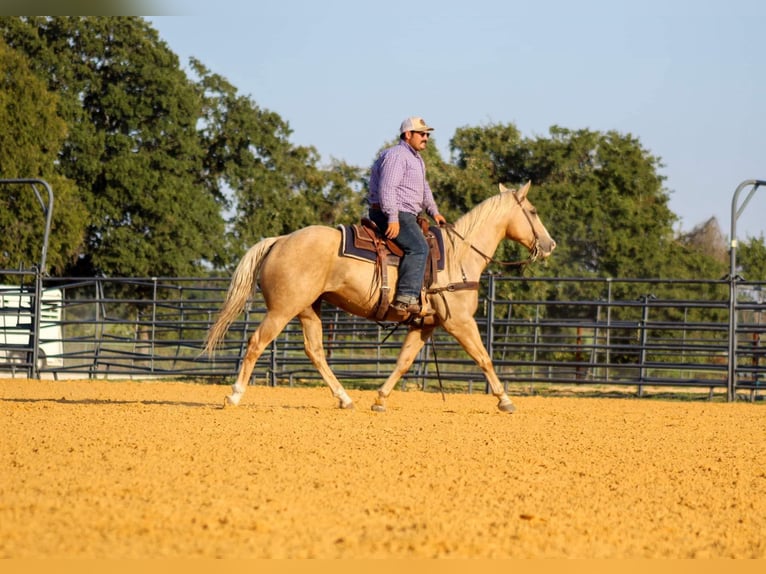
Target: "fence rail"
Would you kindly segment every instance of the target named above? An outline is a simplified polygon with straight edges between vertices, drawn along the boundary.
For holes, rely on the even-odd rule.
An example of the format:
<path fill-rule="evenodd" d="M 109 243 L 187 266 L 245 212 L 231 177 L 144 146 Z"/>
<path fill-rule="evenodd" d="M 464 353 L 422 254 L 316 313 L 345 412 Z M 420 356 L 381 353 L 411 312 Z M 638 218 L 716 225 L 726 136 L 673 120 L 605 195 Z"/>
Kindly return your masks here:
<path fill-rule="evenodd" d="M 632 385 L 640 396 L 648 385 L 738 391 L 754 401 L 763 389 L 764 348 L 761 343 L 764 326 L 763 283 L 737 280 L 736 333 L 729 334 L 729 281 L 542 279 L 484 275 L 476 320 L 501 380 L 508 386 L 579 385 Z M 232 380 L 238 370 L 248 338 L 266 310 L 258 292 L 243 313 L 232 325 L 219 351 L 212 358 L 202 354 L 206 332 L 217 316 L 230 278 L 32 278 L 29 284 L 0 290 L 0 372 L 29 377 L 182 377 L 218 382 Z M 328 361 L 344 384 L 350 387 L 377 387 L 392 369 L 406 329 L 361 319 L 326 305 L 322 312 Z M 423 388 L 440 384 L 452 391 L 487 390 L 481 371 L 450 336 L 438 329 L 403 381 Z M 258 361 L 252 383 L 259 378 L 269 385 L 296 384 L 320 381 L 304 352 L 299 322 L 293 320 Z M 735 336 L 734 381 L 729 381 L 730 336 Z M 41 280 L 39 312 L 34 300 L 36 280 Z"/>

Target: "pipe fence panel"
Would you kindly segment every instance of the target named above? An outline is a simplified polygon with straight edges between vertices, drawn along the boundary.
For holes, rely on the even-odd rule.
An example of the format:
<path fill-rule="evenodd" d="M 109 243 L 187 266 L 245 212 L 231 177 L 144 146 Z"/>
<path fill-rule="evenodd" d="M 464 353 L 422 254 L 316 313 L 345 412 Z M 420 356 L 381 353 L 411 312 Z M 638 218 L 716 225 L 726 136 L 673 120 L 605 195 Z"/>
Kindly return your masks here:
<path fill-rule="evenodd" d="M 483 277 L 476 320 L 500 378 L 509 386 L 518 385 L 531 391 L 551 385 L 603 386 L 610 385 L 634 386 L 640 396 L 646 386 L 726 389 L 729 364 L 729 281 L 549 279 L 488 275 Z M 229 278 L 45 278 L 41 290 L 37 363 L 32 362 L 34 289 L 6 286 L 0 291 L 0 371 L 14 376 L 147 378 L 151 377 L 195 379 L 220 383 L 234 380 L 248 339 L 264 315 L 265 307 L 259 293 L 255 293 L 244 312 L 235 320 L 214 357 L 203 354 L 206 332 L 215 320 L 228 288 Z M 377 388 L 392 369 L 407 327 L 371 322 L 327 305 L 323 306 L 324 342 L 329 364 L 347 387 Z M 482 373 L 453 338 L 438 328 L 401 384 L 459 392 L 487 389 Z M 749 392 L 752 400 L 763 388 L 764 283 L 739 281 L 738 287 L 735 371 L 737 390 Z M 304 353 L 301 326 L 294 319 L 259 360 L 251 382 L 273 385 L 318 384 L 321 379 Z"/>

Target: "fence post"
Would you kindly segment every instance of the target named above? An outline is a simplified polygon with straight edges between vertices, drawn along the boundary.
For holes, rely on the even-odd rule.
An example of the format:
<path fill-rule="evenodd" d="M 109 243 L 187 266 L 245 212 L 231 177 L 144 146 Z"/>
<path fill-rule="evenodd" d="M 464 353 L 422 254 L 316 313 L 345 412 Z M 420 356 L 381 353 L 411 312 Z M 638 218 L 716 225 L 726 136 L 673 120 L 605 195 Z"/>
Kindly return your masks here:
<path fill-rule="evenodd" d="M 272 342 L 270 346 L 270 366 L 268 375 L 269 381 L 269 386 L 273 387 L 277 387 L 277 371 L 278 367 L 277 362 L 277 337 Z"/>
<path fill-rule="evenodd" d="M 641 296 L 641 300 L 643 304 L 642 313 L 640 338 L 639 377 L 638 396 L 641 397 L 643 393 L 643 384 L 646 378 L 646 358 L 648 334 L 648 329 L 647 327 L 649 315 L 649 300 L 656 300 L 656 296 L 652 294 Z"/>
<path fill-rule="evenodd" d="M 737 246 L 736 221 L 742 213 L 759 186 L 766 186 L 766 180 L 745 180 L 739 184 L 733 195 L 731 209 L 730 242 L 729 302 L 728 351 L 727 388 L 727 402 L 733 402 L 736 397 L 736 379 L 737 347 L 736 334 L 737 322 L 736 311 L 737 283 L 741 279 L 736 272 L 736 250 Z M 743 189 L 749 186 L 753 186 L 741 205 L 738 207 L 738 198 Z"/>
<path fill-rule="evenodd" d="M 606 335 L 606 348 L 605 359 L 606 367 L 604 371 L 604 380 L 609 381 L 611 370 L 610 372 L 611 356 L 611 338 L 612 324 L 611 320 L 612 314 L 612 302 L 613 304 L 612 295 L 612 277 L 606 278 L 607 288 L 607 302 Z"/>
<path fill-rule="evenodd" d="M 40 375 L 38 361 L 39 361 L 40 319 L 41 312 L 42 280 L 43 276 L 47 274 L 46 260 L 54 205 L 54 197 L 51 187 L 45 180 L 34 178 L 22 178 L 18 179 L 0 179 L 0 184 L 26 184 L 30 185 L 42 210 L 45 219 L 40 260 L 39 265 L 34 267 L 35 277 L 33 308 L 31 312 L 32 335 L 31 364 L 28 370 L 28 377 L 39 379 Z M 42 185 L 45 189 L 47 197 L 44 198 L 36 186 L 38 184 Z"/>
<path fill-rule="evenodd" d="M 150 348 L 151 355 L 150 362 L 150 372 L 154 373 L 155 346 L 155 342 L 157 334 L 156 328 L 157 322 L 157 311 L 158 289 L 158 281 L 157 277 L 152 277 L 153 294 L 152 307 L 151 343 Z"/>
<path fill-rule="evenodd" d="M 728 278 L 729 280 L 729 312 L 728 335 L 727 378 L 727 402 L 734 402 L 736 395 L 736 385 L 737 343 L 736 339 L 737 321 L 736 307 L 737 287 L 738 282 L 741 277 L 736 274 L 730 274 Z M 735 245 L 736 241 L 732 241 L 731 260 L 733 266 Z"/>
<path fill-rule="evenodd" d="M 42 303 L 41 299 L 42 295 L 42 282 L 43 272 L 38 266 L 35 270 L 35 282 L 32 315 L 32 358 L 30 372 L 32 378 L 40 379 L 39 364 L 39 349 Z"/>

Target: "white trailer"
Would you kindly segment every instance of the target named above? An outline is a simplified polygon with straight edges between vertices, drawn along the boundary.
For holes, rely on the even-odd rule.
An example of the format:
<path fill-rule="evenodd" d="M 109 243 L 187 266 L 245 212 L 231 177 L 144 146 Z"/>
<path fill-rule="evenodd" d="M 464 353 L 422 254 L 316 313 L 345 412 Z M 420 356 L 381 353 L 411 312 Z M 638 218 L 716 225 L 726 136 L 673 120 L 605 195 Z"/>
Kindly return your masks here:
<path fill-rule="evenodd" d="M 0 285 L 0 371 L 6 365 L 11 365 L 30 362 L 30 353 L 33 347 L 34 337 L 33 327 L 34 323 L 34 293 L 13 285 Z M 62 315 L 62 291 L 58 289 L 45 289 L 42 291 L 39 335 L 38 342 L 38 366 L 42 368 L 63 366 L 63 341 L 61 321 Z"/>

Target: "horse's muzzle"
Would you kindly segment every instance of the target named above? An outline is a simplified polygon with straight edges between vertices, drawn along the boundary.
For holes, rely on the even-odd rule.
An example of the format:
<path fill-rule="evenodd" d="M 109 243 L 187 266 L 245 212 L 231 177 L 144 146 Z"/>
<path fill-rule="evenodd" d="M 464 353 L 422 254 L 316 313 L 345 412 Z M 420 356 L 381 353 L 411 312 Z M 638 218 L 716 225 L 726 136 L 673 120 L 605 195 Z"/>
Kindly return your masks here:
<path fill-rule="evenodd" d="M 544 240 L 536 239 L 534 244 L 530 252 L 530 258 L 533 262 L 538 259 L 544 259 L 551 255 L 556 246 L 556 242 L 551 238 L 545 238 Z"/>

